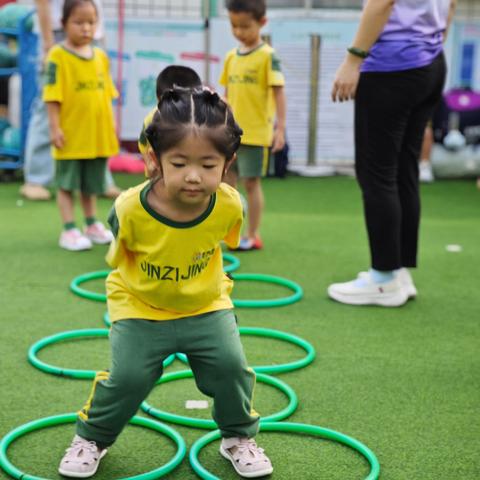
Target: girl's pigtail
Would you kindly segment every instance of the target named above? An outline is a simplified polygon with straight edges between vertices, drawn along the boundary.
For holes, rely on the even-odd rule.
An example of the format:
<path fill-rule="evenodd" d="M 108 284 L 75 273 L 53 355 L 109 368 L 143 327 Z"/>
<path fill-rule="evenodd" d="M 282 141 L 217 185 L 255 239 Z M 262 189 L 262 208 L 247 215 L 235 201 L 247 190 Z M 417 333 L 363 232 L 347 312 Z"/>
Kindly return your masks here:
<path fill-rule="evenodd" d="M 226 109 L 226 105 L 217 93 L 212 91 L 209 89 L 196 90 L 193 94 L 192 94 L 195 100 L 196 108 L 196 123 L 199 125 L 216 126 L 223 123 L 223 120 L 225 116 Z"/>
<path fill-rule="evenodd" d="M 242 130 L 235 121 L 231 110 L 223 99 L 218 94 L 207 89 L 181 89 L 176 87 L 163 92 L 157 107 L 153 120 L 146 130 L 146 136 L 159 161 L 164 152 L 176 145 L 192 131 L 203 132 L 218 151 L 222 153 L 227 159 L 231 159 L 240 145 Z"/>
<path fill-rule="evenodd" d="M 191 113 L 190 89 L 180 88 L 177 87 L 172 89 L 168 89 L 163 92 L 157 107 L 160 117 L 165 120 L 166 123 L 176 122 L 181 123 L 188 123 L 190 119 Z"/>
<path fill-rule="evenodd" d="M 210 90 L 204 89 L 201 94 L 203 98 L 204 102 L 208 104 L 214 108 L 218 106 L 221 100 L 218 94 L 217 93 Z"/>

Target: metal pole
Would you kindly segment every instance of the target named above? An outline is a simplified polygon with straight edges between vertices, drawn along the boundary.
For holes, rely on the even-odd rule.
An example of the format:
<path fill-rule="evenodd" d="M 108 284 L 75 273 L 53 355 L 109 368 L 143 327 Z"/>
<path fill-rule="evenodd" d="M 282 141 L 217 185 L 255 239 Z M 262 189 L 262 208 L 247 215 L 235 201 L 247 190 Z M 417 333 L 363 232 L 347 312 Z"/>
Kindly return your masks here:
<path fill-rule="evenodd" d="M 206 86 L 210 84 L 210 59 L 211 55 L 210 34 L 210 19 L 211 9 L 210 0 L 203 0 L 202 4 L 204 23 L 204 75 L 203 82 Z"/>
<path fill-rule="evenodd" d="M 311 66 L 310 89 L 309 127 L 308 128 L 308 152 L 307 165 L 311 166 L 316 164 L 317 127 L 318 123 L 318 104 L 319 82 L 320 51 L 321 41 L 321 35 L 311 34 Z"/>

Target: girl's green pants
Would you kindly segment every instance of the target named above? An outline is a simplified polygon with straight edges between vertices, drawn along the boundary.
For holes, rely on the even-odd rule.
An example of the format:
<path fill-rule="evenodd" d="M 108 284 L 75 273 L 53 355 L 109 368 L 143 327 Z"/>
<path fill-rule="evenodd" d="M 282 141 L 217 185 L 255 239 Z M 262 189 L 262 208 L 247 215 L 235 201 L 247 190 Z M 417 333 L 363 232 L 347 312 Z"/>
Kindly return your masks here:
<path fill-rule="evenodd" d="M 259 415 L 253 410 L 252 400 L 256 374 L 247 366 L 233 310 L 222 310 L 197 316 L 167 321 L 153 321 L 137 319 L 127 319 L 114 322 L 111 328 L 110 339 L 112 354 L 112 364 L 109 372 L 97 372 L 90 397 L 81 411 L 77 423 L 77 434 L 86 439 L 95 442 L 102 448 L 111 445 L 148 395 L 163 372 L 163 362 L 171 353 L 182 352 L 186 354 L 199 391 L 213 398 L 213 417 L 223 437 L 254 437 L 258 430 Z M 158 388 L 169 388 L 168 383 Z"/>

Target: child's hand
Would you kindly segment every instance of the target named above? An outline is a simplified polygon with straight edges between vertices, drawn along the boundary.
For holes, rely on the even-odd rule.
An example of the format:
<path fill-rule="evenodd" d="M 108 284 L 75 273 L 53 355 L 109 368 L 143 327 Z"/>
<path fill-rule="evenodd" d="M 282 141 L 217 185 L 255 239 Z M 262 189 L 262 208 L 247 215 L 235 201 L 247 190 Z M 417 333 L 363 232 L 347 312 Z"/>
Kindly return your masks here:
<path fill-rule="evenodd" d="M 275 129 L 273 138 L 272 149 L 272 153 L 278 152 L 278 151 L 282 150 L 285 145 L 285 134 L 284 130 L 280 129 Z"/>
<path fill-rule="evenodd" d="M 51 142 L 56 148 L 61 149 L 62 149 L 65 143 L 64 133 L 63 133 L 62 129 L 58 127 L 59 128 L 52 129 L 50 133 L 50 136 Z"/>

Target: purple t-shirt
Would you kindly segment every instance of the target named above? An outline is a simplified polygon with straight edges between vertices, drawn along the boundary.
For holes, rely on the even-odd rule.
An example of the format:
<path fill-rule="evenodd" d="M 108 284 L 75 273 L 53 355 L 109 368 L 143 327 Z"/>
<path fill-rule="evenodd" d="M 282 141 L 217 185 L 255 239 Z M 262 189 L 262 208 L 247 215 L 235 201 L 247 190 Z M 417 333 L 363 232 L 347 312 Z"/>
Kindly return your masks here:
<path fill-rule="evenodd" d="M 362 72 L 385 72 L 405 70 L 422 67 L 430 64 L 443 48 L 443 37 L 446 26 L 450 3 L 450 0 L 396 0 L 392 13 L 380 37 L 370 50 L 370 54 L 362 64 Z"/>

